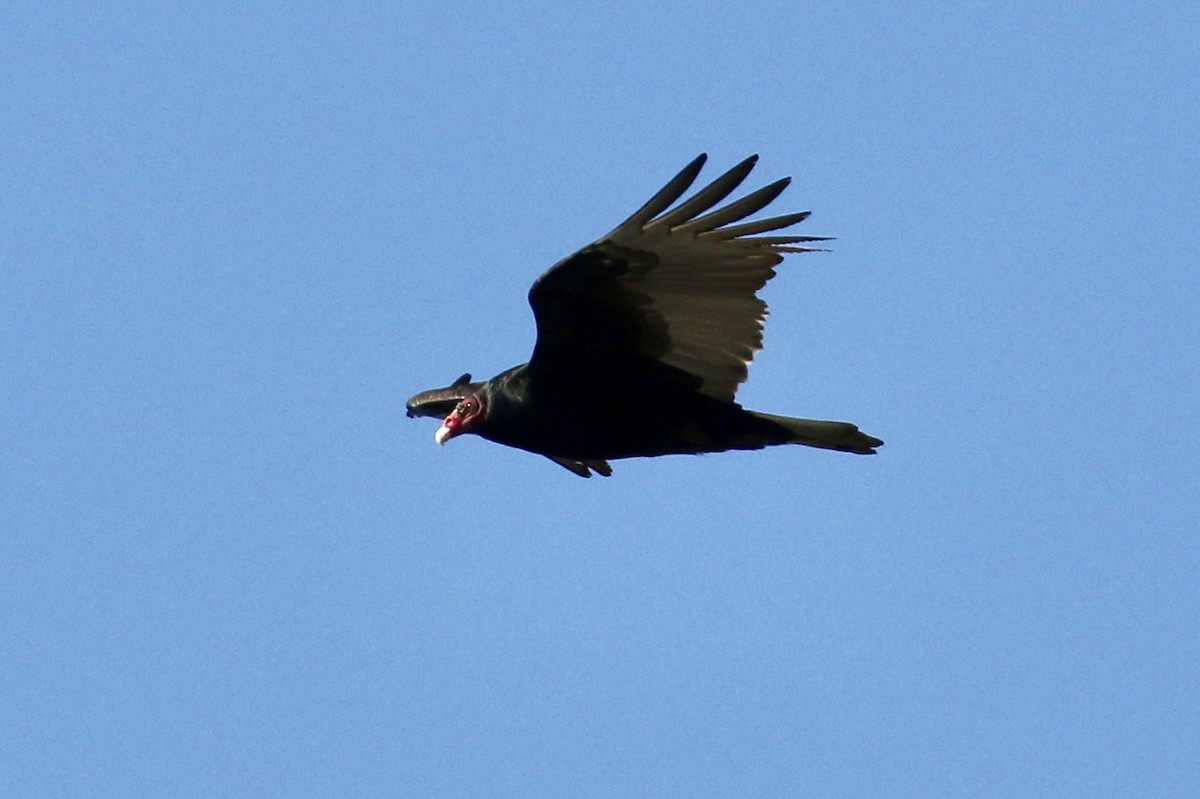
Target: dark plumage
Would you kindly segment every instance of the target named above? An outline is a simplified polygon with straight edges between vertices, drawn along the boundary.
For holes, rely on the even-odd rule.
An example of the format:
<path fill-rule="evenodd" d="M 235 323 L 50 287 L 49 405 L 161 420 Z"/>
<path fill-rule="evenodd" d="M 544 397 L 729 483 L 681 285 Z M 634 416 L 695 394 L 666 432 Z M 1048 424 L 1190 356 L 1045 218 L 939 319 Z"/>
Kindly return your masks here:
<path fill-rule="evenodd" d="M 701 154 L 636 212 L 609 234 L 555 265 L 534 283 L 528 295 L 537 324 L 537 340 L 530 361 L 480 383 L 465 374 L 448 387 L 417 393 L 407 404 L 408 415 L 445 418 L 435 437 L 439 444 L 461 433 L 475 433 L 493 441 L 544 455 L 578 475 L 611 474 L 608 459 L 746 449 L 792 443 L 869 455 L 883 443 L 848 423 L 799 419 L 747 411 L 733 400 L 737 388 L 748 376 L 747 366 L 761 346 L 766 304 L 755 294 L 772 276 L 784 253 L 812 251 L 822 237 L 762 234 L 793 226 L 809 216 L 805 211 L 734 225 L 769 205 L 790 182 L 784 178 L 711 212 L 748 176 L 758 156 L 745 160 L 688 199 L 671 209 L 696 178 L 707 157 Z"/>

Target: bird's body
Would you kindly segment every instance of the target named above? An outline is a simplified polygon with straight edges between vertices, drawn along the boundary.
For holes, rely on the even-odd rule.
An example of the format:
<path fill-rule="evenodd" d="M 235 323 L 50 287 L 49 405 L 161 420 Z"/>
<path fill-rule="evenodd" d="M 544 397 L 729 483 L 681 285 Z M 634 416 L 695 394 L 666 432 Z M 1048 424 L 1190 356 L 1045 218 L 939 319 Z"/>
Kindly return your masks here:
<path fill-rule="evenodd" d="M 734 401 L 735 388 L 747 377 L 747 365 L 761 345 L 766 306 L 756 295 L 786 252 L 804 252 L 819 237 L 757 236 L 804 220 L 806 212 L 730 226 L 770 203 L 788 183 L 781 180 L 704 216 L 744 179 L 757 159 L 748 159 L 672 210 L 667 210 L 694 180 L 705 159 L 700 156 L 614 232 L 556 265 L 536 281 L 528 296 L 538 324 L 538 339 L 530 361 L 477 384 L 466 374 L 448 388 L 422 392 L 408 401 L 408 415 L 445 416 L 438 443 L 465 432 L 546 456 L 579 475 L 610 474 L 609 459 L 747 449 L 790 443 L 868 454 L 882 443 L 848 423 L 805 420 L 747 411 Z"/>

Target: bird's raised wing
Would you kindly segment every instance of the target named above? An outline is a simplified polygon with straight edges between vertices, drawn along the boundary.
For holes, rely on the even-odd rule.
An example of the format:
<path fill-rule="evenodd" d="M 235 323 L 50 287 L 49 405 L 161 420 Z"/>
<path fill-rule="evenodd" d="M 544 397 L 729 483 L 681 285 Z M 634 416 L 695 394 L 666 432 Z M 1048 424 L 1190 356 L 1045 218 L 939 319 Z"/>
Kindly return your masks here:
<path fill-rule="evenodd" d="M 682 372 L 697 391 L 720 400 L 731 401 L 755 353 L 762 347 L 762 331 L 767 307 L 755 294 L 771 278 L 784 253 L 812 251 L 803 244 L 821 241 L 826 237 L 758 235 L 796 225 L 810 214 L 802 212 L 735 224 L 769 205 L 791 181 L 786 177 L 710 212 L 746 179 L 758 157 L 748 158 L 672 209 L 695 180 L 707 157 L 702 154 L 688 165 L 638 211 L 603 238 L 555 265 L 535 282 L 528 296 L 537 322 L 537 342 L 529 366 L 548 371 L 595 369 L 610 373 L 632 370 L 650 360 Z"/>

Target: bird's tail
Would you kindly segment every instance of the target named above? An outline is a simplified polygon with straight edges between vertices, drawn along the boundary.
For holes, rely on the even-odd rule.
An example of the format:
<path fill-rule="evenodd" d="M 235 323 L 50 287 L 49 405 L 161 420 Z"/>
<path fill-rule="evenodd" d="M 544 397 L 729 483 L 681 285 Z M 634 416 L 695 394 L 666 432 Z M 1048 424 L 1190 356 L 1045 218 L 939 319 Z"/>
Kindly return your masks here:
<path fill-rule="evenodd" d="M 752 411 L 752 415 L 783 428 L 791 434 L 790 438 L 783 443 L 794 443 L 814 447 L 861 454 L 875 454 L 877 448 L 885 442 L 860 431 L 856 425 L 844 422 L 812 420 L 780 416 Z"/>

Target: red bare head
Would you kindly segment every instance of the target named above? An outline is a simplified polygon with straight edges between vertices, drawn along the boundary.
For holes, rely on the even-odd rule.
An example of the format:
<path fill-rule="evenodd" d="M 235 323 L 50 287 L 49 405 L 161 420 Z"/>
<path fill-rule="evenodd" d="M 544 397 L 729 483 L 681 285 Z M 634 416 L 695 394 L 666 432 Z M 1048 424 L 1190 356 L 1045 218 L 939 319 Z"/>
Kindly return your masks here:
<path fill-rule="evenodd" d="M 478 426 L 485 418 L 485 408 L 482 397 L 478 395 L 471 395 L 459 401 L 455 408 L 444 420 L 442 425 L 435 434 L 435 440 L 440 446 L 452 438 L 465 433 L 474 432 Z"/>

